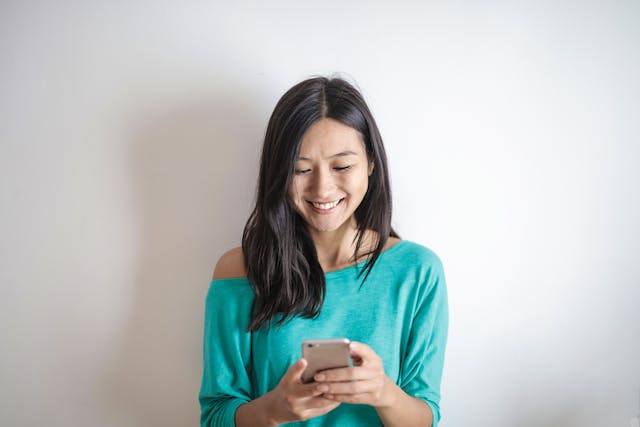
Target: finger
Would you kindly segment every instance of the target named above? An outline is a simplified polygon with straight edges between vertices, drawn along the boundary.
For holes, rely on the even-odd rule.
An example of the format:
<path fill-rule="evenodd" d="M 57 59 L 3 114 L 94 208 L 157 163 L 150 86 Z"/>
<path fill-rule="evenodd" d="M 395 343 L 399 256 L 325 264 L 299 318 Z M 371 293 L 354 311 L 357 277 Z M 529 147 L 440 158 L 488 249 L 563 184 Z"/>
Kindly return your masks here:
<path fill-rule="evenodd" d="M 291 383 L 301 381 L 301 376 L 307 366 L 307 362 L 305 358 L 301 358 L 298 360 L 289 367 L 283 378 L 287 382 Z"/>
<path fill-rule="evenodd" d="M 335 406 L 335 401 L 328 399 L 323 396 L 316 396 L 318 397 L 306 398 L 302 404 L 306 409 L 320 409 L 332 406 Z"/>
<path fill-rule="evenodd" d="M 382 363 L 381 359 L 373 349 L 369 346 L 363 343 L 352 341 L 350 344 L 350 353 L 353 360 L 355 366 L 377 365 Z"/>
<path fill-rule="evenodd" d="M 312 408 L 304 412 L 304 417 L 307 419 L 314 418 L 325 414 L 340 406 L 341 402 L 326 399 L 322 399 L 326 402 L 323 406 L 316 408 Z"/>
<path fill-rule="evenodd" d="M 324 392 L 324 390 L 319 389 L 319 384 L 315 383 L 308 384 L 304 384 L 296 385 L 294 392 L 296 396 L 304 398 L 305 397 L 314 397 L 322 395 Z"/>
<path fill-rule="evenodd" d="M 361 393 L 357 394 L 336 394 L 326 395 L 326 398 L 336 402 L 347 403 L 356 403 L 360 404 L 369 403 L 373 401 L 373 395 L 370 393 Z"/>
<path fill-rule="evenodd" d="M 376 356 L 376 354 L 371 347 L 363 343 L 355 341 L 351 341 L 349 345 L 349 349 L 352 357 L 354 356 L 362 358 L 362 359 L 369 358 L 372 356 Z"/>
<path fill-rule="evenodd" d="M 336 382 L 326 383 L 327 390 L 325 392 L 324 396 L 339 394 L 350 394 L 371 393 L 375 391 L 380 388 L 379 382 L 373 381 L 350 381 L 348 382 Z"/>
<path fill-rule="evenodd" d="M 326 382 L 349 381 L 367 380 L 373 378 L 377 375 L 377 370 L 369 367 L 357 367 L 338 368 L 322 371 L 315 375 L 314 378 L 316 382 Z"/>

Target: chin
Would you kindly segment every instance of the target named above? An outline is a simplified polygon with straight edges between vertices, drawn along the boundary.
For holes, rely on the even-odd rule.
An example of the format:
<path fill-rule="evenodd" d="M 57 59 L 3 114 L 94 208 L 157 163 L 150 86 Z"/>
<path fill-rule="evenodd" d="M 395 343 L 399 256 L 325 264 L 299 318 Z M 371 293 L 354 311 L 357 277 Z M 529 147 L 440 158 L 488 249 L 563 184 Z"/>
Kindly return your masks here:
<path fill-rule="evenodd" d="M 312 223 L 307 223 L 309 227 L 317 231 L 322 232 L 328 232 L 337 230 L 340 226 L 322 226 Z"/>
<path fill-rule="evenodd" d="M 332 232 L 338 230 L 344 226 L 347 221 L 345 219 L 340 221 L 334 222 L 327 224 L 328 223 L 319 224 L 316 222 L 311 221 L 307 221 L 308 226 L 313 229 L 320 232 Z"/>

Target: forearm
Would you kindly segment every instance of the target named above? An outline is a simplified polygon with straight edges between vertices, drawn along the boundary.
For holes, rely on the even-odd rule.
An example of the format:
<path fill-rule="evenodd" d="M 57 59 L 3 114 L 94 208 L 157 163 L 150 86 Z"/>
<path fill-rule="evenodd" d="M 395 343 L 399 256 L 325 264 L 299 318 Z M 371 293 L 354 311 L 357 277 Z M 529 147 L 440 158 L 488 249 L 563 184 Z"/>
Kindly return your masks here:
<path fill-rule="evenodd" d="M 270 395 L 268 393 L 264 395 L 238 407 L 235 414 L 235 423 L 236 427 L 273 427 L 279 425 L 273 421 L 270 408 Z"/>
<path fill-rule="evenodd" d="M 376 410 L 385 427 L 409 427 L 414 426 L 427 427 L 431 427 L 433 418 L 431 410 L 428 404 L 422 400 L 411 396 L 407 394 L 390 379 L 387 376 L 386 380 L 391 391 L 391 404 L 387 406 L 376 407 Z"/>

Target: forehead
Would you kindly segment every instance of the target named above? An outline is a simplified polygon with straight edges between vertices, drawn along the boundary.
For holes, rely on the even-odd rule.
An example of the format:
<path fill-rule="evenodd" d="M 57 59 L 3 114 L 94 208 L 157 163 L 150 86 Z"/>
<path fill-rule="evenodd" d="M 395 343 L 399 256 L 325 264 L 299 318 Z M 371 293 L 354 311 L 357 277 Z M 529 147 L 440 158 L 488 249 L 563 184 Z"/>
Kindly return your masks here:
<path fill-rule="evenodd" d="M 323 118 L 315 123 L 304 133 L 300 150 L 299 157 L 304 157 L 308 158 L 317 157 L 328 157 L 341 152 L 350 151 L 364 155 L 365 153 L 365 145 L 361 134 L 354 129 L 336 120 L 328 118 Z"/>

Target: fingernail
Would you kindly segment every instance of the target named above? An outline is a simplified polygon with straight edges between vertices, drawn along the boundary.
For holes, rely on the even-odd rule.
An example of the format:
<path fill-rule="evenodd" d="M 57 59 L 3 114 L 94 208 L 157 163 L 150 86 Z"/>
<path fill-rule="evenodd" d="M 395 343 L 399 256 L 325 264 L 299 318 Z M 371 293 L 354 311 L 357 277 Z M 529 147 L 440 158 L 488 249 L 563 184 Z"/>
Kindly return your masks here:
<path fill-rule="evenodd" d="M 323 374 L 318 374 L 313 378 L 317 381 L 321 381 L 325 380 L 325 375 Z"/>
<path fill-rule="evenodd" d="M 321 391 L 323 392 L 328 391 L 329 387 L 326 385 L 322 385 L 317 388 L 319 390 L 317 391 Z"/>

